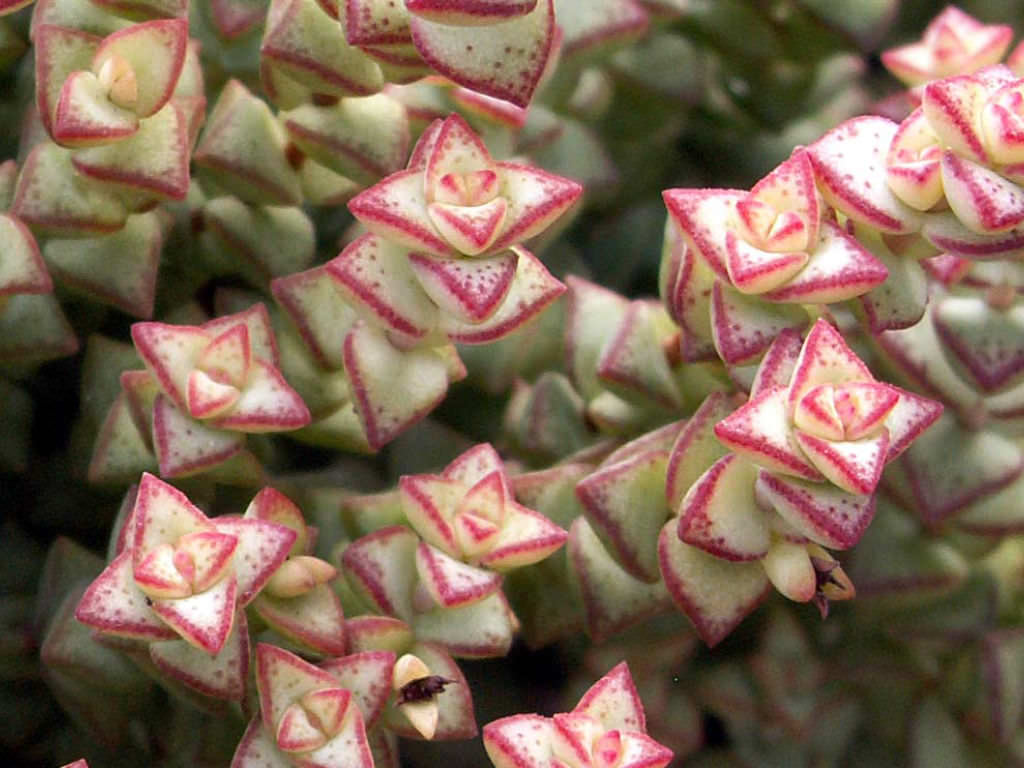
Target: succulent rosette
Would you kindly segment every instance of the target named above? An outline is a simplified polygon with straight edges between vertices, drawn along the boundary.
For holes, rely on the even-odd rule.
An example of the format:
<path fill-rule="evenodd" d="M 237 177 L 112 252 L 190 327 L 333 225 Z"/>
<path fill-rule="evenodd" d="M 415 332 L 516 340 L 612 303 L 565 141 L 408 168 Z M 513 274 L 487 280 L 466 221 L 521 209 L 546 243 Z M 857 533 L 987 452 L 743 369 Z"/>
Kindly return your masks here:
<path fill-rule="evenodd" d="M 672 752 L 647 735 L 644 709 L 625 662 L 616 666 L 586 691 L 580 701 L 570 712 L 556 714 L 550 718 L 535 714 L 513 715 L 487 724 L 483 730 L 484 745 L 495 768 L 545 768 L 556 765 L 572 768 L 612 768 L 664 768 L 673 758 Z"/>
<path fill-rule="evenodd" d="M 942 413 L 941 404 L 877 380 L 829 322 L 820 319 L 808 334 L 792 364 L 791 373 L 786 380 L 776 374 L 775 384 L 760 387 L 749 401 L 716 425 L 715 434 L 729 449 L 772 472 L 813 482 L 826 481 L 850 494 L 869 495 L 874 492 L 885 464 L 893 460 Z"/>
<path fill-rule="evenodd" d="M 893 74 L 909 86 L 918 86 L 932 80 L 960 74 L 969 74 L 983 67 L 1000 61 L 1008 48 L 1013 36 L 1013 29 L 1008 25 L 985 24 L 951 4 L 930 21 L 919 41 L 889 49 L 882 54 L 882 62 Z"/>
<path fill-rule="evenodd" d="M 992 65 L 969 75 L 959 75 L 931 82 L 924 87 L 921 107 L 902 123 L 890 149 L 890 187 L 906 203 L 921 210 L 931 210 L 943 197 L 951 212 L 924 224 L 924 233 L 939 249 L 972 258 L 990 258 L 1017 253 L 1022 247 L 1017 229 L 1024 221 L 1024 193 L 1019 185 L 1024 178 L 1020 164 L 1024 161 L 1019 126 L 1024 116 L 1020 103 L 1024 82 L 1004 65 Z M 956 230 L 948 231 L 958 222 L 965 231 L 958 240 Z M 908 166 L 915 172 L 908 178 L 904 174 Z M 988 241 L 989 249 L 981 248 Z"/>
<path fill-rule="evenodd" d="M 495 255 L 540 233 L 573 205 L 583 192 L 579 184 L 532 167 L 510 162 L 493 160 L 485 145 L 460 116 L 454 115 L 429 126 L 413 150 L 407 169 L 390 176 L 354 198 L 348 208 L 371 232 L 427 255 L 442 258 L 465 256 L 480 258 Z"/>
<path fill-rule="evenodd" d="M 367 732 L 379 718 L 390 692 L 389 680 L 396 656 L 390 652 L 370 652 L 350 654 L 316 666 L 279 647 L 260 643 L 255 652 L 255 676 L 259 702 L 259 713 L 251 722 L 236 750 L 231 764 L 232 768 L 253 768 L 266 765 L 312 768 L 343 765 L 355 768 L 372 768 L 375 764 Z"/>
<path fill-rule="evenodd" d="M 540 233 L 573 205 L 583 191 L 578 183 L 523 165 L 494 161 L 481 140 L 459 116 L 430 124 L 414 150 L 408 166 L 351 199 L 348 207 L 371 232 L 352 241 L 323 268 L 304 273 L 303 282 L 322 287 L 325 276 L 338 292 L 337 301 L 355 313 L 344 336 L 342 361 L 351 385 L 352 402 L 371 449 L 379 448 L 432 409 L 443 398 L 449 383 L 466 374 L 451 343 L 481 344 L 499 340 L 537 315 L 566 289 L 535 256 L 517 243 Z M 300 327 L 312 331 L 324 321 L 302 311 L 299 280 L 278 280 L 275 289 Z"/>
<path fill-rule="evenodd" d="M 814 601 L 825 615 L 829 601 L 853 597 L 853 586 L 827 548 L 848 549 L 860 539 L 875 513 L 874 495 L 884 466 L 905 451 L 942 414 L 941 404 L 875 379 L 830 323 L 819 319 L 802 343 L 794 332 L 783 333 L 768 350 L 755 377 L 749 400 L 731 413 L 723 395 L 711 395 L 678 436 L 668 461 L 666 496 L 676 516 L 663 526 L 658 542 L 658 565 L 672 598 L 693 621 L 701 637 L 713 646 L 763 599 L 769 583 L 793 601 Z M 720 581 L 730 587 L 715 593 L 713 585 Z"/>
<path fill-rule="evenodd" d="M 683 353 L 692 359 L 711 342 L 720 358 L 731 365 L 757 360 L 777 333 L 786 328 L 803 329 L 807 314 L 786 304 L 833 303 L 859 296 L 884 282 L 889 273 L 884 265 L 839 224 L 818 190 L 814 164 L 808 150 L 800 149 L 747 192 L 709 189 L 670 189 L 663 195 L 670 214 L 660 288 L 672 314 L 685 332 Z"/>
<path fill-rule="evenodd" d="M 98 10 L 88 23 L 69 10 L 43 4 L 35 15 L 36 109 L 32 112 L 33 140 L 25 144 L 25 158 L 10 205 L 13 213 L 34 230 L 56 238 L 42 244 L 54 275 L 71 288 L 142 318 L 151 315 L 160 248 L 171 227 L 165 210 L 152 210 L 158 202 L 185 198 L 189 184 L 189 152 L 205 110 L 203 76 L 198 57 L 198 45 L 188 39 L 188 23 L 182 18 L 147 21 L 135 24 L 114 20 Z M 90 241 L 71 244 L 67 240 L 85 237 Z"/>
<path fill-rule="evenodd" d="M 401 477 L 399 487 L 402 509 L 410 524 L 428 544 L 452 558 L 501 572 L 535 563 L 549 556 L 565 542 L 567 533 L 541 514 L 522 505 L 513 496 L 504 464 L 492 446 L 483 443 L 458 456 L 438 475 L 411 475 Z"/>
<path fill-rule="evenodd" d="M 924 257 L 942 253 L 973 260 L 1012 258 L 1024 250 L 1024 197 L 1020 185 L 1022 156 L 1019 136 L 1021 79 L 1006 65 L 992 64 L 974 72 L 932 81 L 921 87 L 920 104 L 899 125 L 883 117 L 857 117 L 836 127 L 808 148 L 825 198 L 842 213 L 889 236 L 919 232 L 934 249 L 931 254 L 919 250 Z M 870 158 L 868 162 L 858 162 L 855 158 Z"/>
<path fill-rule="evenodd" d="M 294 530 L 278 523 L 252 518 L 209 518 L 180 491 L 152 475 L 144 474 L 117 542 L 115 557 L 84 593 L 75 611 L 76 619 L 104 634 L 142 641 L 153 664 L 171 678 L 211 697 L 241 699 L 249 660 L 247 628 L 243 608 L 252 601 L 285 560 L 297 537 Z"/>
<path fill-rule="evenodd" d="M 415 530 L 401 524 L 380 526 L 346 546 L 340 557 L 348 586 L 361 603 L 378 615 L 401 621 L 418 643 L 428 642 L 455 656 L 475 659 L 507 654 L 518 623 L 502 590 L 502 572 L 543 561 L 566 541 L 566 532 L 539 513 L 517 502 L 500 458 L 489 444 L 475 447 L 455 459 L 441 474 L 404 476 L 395 495 L 389 494 L 372 505 L 369 498 L 347 504 L 351 514 L 374 514 L 373 508 L 394 508 L 387 518 L 408 522 Z"/>
<path fill-rule="evenodd" d="M 258 304 L 240 312 L 223 316 L 198 326 L 151 322 L 136 323 L 132 329 L 133 341 L 146 370 L 125 372 L 120 376 L 129 411 L 140 436 L 153 449 L 162 475 L 168 477 L 202 471 L 222 463 L 244 451 L 244 434 L 296 429 L 309 423 L 310 414 L 299 395 L 287 384 L 278 367 L 276 343 L 265 306 Z M 104 451 L 115 437 L 107 431 L 126 428 L 114 415 L 101 433 L 97 449 Z"/>
<path fill-rule="evenodd" d="M 184 19 L 160 19 L 131 25 L 100 38 L 73 29 L 44 25 L 37 29 L 37 65 L 41 69 L 37 95 L 38 107 L 44 124 L 58 143 L 73 147 L 89 146 L 117 141 L 129 137 L 140 129 L 140 122 L 157 114 L 171 99 L 185 63 L 188 45 L 188 22 Z"/>

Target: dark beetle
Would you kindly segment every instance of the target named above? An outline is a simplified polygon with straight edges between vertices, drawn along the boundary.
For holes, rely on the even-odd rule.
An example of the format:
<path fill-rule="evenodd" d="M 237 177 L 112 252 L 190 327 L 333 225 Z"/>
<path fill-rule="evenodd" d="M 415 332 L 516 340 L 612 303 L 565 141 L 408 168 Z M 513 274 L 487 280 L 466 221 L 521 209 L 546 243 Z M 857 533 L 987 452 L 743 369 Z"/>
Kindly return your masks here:
<path fill-rule="evenodd" d="M 457 682 L 454 680 L 435 675 L 412 680 L 399 689 L 397 705 L 426 700 L 442 692 L 446 685 Z"/>

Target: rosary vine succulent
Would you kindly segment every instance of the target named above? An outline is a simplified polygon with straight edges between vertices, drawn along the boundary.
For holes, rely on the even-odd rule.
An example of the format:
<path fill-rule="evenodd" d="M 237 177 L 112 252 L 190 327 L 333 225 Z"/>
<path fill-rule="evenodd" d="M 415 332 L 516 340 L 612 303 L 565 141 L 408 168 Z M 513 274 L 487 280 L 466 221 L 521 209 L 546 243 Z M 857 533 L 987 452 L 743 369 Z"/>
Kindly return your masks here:
<path fill-rule="evenodd" d="M 1022 761 L 1021 614 L 1024 366 L 1024 46 L 1010 50 L 1014 30 L 947 7 L 915 42 L 881 50 L 900 3 L 858 4 L 570 0 L 42 0 L 0 0 L 0 65 L 5 123 L 21 125 L 0 165 L 0 417 L 12 434 L 0 444 L 0 467 L 47 510 L 27 529 L 42 532 L 68 508 L 97 510 L 67 523 L 72 536 L 110 537 L 105 559 L 63 536 L 50 547 L 33 600 L 0 601 L 0 615 L 27 640 L 0 645 L 0 675 L 38 653 L 42 685 L 77 725 L 52 739 L 51 759 L 268 768 L 398 768 L 413 742 L 479 740 L 473 760 L 504 768 L 660 768 L 704 749 L 715 764 L 1012 765 Z M 875 53 L 907 89 L 873 102 L 863 78 L 863 54 Z M 21 515 L 4 530 L 13 554 L 34 551 Z M 560 661 L 537 674 L 513 664 L 544 646 Z M 48 443 L 31 417 L 75 425 Z M 906 720 L 878 715 L 888 694 L 905 703 Z"/>

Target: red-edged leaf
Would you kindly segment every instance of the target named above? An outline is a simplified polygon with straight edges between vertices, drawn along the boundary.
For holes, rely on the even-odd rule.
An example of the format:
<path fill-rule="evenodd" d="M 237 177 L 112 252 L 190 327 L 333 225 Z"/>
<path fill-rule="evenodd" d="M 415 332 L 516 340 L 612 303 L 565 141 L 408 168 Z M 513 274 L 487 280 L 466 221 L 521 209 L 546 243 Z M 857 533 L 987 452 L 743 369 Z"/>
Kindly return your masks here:
<path fill-rule="evenodd" d="M 555 24 L 552 0 L 539 0 L 532 12 L 499 24 L 474 28 L 469 36 L 464 28 L 447 26 L 416 17 L 411 18 L 410 24 L 413 40 L 424 60 L 437 71 L 461 85 L 524 107 L 529 104 L 552 50 Z"/>
<path fill-rule="evenodd" d="M 717 645 L 760 603 L 770 590 L 770 585 L 760 562 L 736 563 L 717 558 L 678 540 L 675 521 L 669 521 L 659 535 L 659 556 L 662 574 L 669 592 L 677 606 L 690 618 L 702 640 L 709 646 Z"/>

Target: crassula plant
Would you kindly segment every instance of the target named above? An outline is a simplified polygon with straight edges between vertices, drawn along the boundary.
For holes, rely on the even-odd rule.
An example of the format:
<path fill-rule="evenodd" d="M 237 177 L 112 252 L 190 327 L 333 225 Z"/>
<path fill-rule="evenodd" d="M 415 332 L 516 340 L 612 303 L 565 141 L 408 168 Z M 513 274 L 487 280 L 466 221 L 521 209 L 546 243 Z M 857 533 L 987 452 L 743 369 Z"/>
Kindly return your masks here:
<path fill-rule="evenodd" d="M 19 765 L 250 768 L 414 768 L 439 762 L 500 768 L 665 768 L 669 766 L 1010 766 L 1024 764 L 1024 62 L 1023 4 L 858 3 L 644 0 L 0 0 L 0 486 L 5 507 L 0 594 L 0 752 Z"/>

